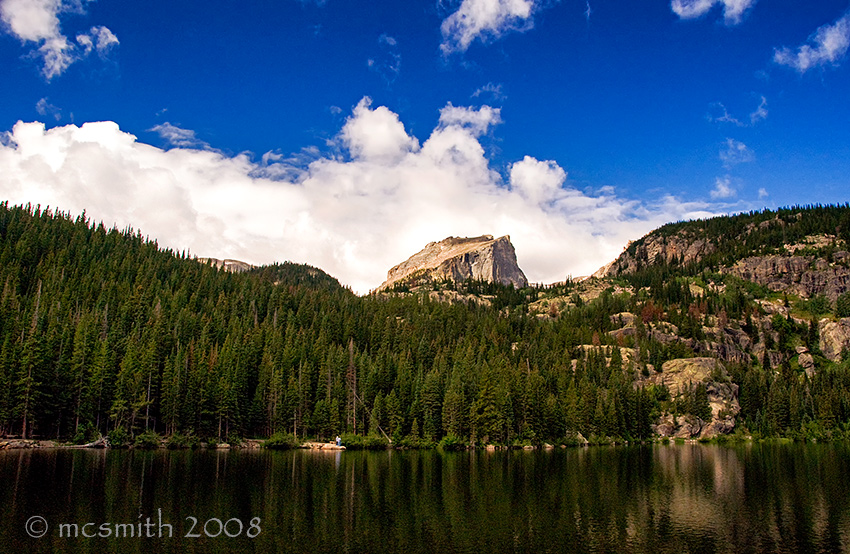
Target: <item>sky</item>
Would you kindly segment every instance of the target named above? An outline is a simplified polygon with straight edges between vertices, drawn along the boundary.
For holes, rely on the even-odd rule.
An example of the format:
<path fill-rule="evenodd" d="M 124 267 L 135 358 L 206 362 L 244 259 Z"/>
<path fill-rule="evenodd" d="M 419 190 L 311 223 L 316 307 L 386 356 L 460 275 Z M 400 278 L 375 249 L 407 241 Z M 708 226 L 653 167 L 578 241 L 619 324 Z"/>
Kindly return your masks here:
<path fill-rule="evenodd" d="M 531 282 L 550 283 L 589 274 L 617 256 L 629 242 L 667 222 L 788 205 L 850 201 L 850 0 L 311 0 L 237 1 L 0 0 L 0 201 L 49 207 L 123 229 L 130 226 L 166 247 L 200 257 L 232 258 L 256 264 L 292 261 L 320 267 L 360 294 L 378 287 L 389 269 L 432 242 L 451 236 L 510 235 L 520 264 Z"/>

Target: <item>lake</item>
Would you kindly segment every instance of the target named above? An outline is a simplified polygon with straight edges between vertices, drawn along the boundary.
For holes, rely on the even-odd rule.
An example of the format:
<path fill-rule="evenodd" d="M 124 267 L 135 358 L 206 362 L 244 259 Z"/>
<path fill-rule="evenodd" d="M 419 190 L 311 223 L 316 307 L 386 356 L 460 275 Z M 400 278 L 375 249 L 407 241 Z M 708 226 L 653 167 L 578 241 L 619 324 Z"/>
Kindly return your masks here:
<path fill-rule="evenodd" d="M 845 445 L 798 444 L 670 445 L 599 447 L 533 451 L 443 453 L 436 451 L 338 452 L 304 451 L 158 451 L 36 450 L 0 451 L 0 552 L 217 552 L 369 553 L 598 552 L 673 553 L 850 552 L 850 449 Z"/>

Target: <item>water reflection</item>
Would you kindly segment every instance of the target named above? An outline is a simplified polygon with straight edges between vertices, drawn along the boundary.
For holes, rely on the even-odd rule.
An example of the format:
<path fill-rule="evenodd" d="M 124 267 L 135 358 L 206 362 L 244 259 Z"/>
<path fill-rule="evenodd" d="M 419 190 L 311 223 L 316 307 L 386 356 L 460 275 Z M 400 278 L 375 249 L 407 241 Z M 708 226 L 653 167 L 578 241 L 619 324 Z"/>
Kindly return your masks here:
<path fill-rule="evenodd" d="M 731 448 L 698 445 L 575 449 L 527 452 L 381 452 L 377 453 L 304 451 L 280 452 L 0 451 L 0 551 L 31 552 L 377 552 L 422 553 L 502 551 L 525 552 L 850 552 L 850 451 L 837 445 L 747 445 Z M 160 510 L 176 530 L 172 539 L 61 539 L 55 529 L 59 522 L 137 522 Z M 251 518 L 260 517 L 262 530 L 257 538 L 183 538 L 191 516 L 200 521 L 238 519 L 246 527 Z M 25 535 L 24 524 L 31 515 L 43 515 L 54 527 L 46 537 L 36 540 Z"/>

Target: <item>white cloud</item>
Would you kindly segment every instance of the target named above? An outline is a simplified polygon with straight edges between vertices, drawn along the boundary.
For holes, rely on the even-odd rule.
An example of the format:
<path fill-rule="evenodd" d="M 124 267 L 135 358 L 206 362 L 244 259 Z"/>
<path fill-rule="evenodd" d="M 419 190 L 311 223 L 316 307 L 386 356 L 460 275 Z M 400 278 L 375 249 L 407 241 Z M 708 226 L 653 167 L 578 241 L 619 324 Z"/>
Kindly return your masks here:
<path fill-rule="evenodd" d="M 418 141 L 408 135 L 397 114 L 382 106 L 371 110 L 371 99 L 367 97 L 360 101 L 354 109 L 352 116 L 347 119 L 340 136 L 353 158 L 365 161 L 373 161 L 392 162 L 397 161 L 404 157 L 407 153 L 418 150 Z"/>
<path fill-rule="evenodd" d="M 471 98 L 478 98 L 482 96 L 486 96 L 495 101 L 502 101 L 506 99 L 506 96 L 503 91 L 503 84 L 496 84 L 489 82 L 485 85 L 477 89 L 472 93 Z"/>
<path fill-rule="evenodd" d="M 547 204 L 553 202 L 567 192 L 562 188 L 567 178 L 567 173 L 553 161 L 540 161 L 530 156 L 525 156 L 523 160 L 512 165 L 510 171 L 510 180 L 511 188 L 523 197 L 536 205 Z"/>
<path fill-rule="evenodd" d="M 357 105 L 336 140 L 351 156 L 318 157 L 295 173 L 289 157 L 270 151 L 258 163 L 245 155 L 228 156 L 212 149 L 184 148 L 161 149 L 142 143 L 110 121 L 48 128 L 40 123 L 17 123 L 0 143 L 0 197 L 14 204 L 31 202 L 79 214 L 84 209 L 91 218 L 122 228 L 129 225 L 158 240 L 158 244 L 198 255 L 240 259 L 257 264 L 288 260 L 316 265 L 363 293 L 384 281 L 387 270 L 433 241 L 451 236 L 511 235 L 521 266 L 533 282 L 552 282 L 590 273 L 617 256 L 626 244 L 665 222 L 711 215 L 710 203 L 685 203 L 667 195 L 651 205 L 618 197 L 611 188 L 595 192 L 577 190 L 568 182 L 566 171 L 554 162 L 525 157 L 511 166 L 507 180 L 492 168 L 477 138 L 500 120 L 498 111 L 488 107 L 476 109 L 448 106 L 442 110 L 440 123 L 422 144 L 407 133 L 397 115 L 385 107 L 372 107 L 366 98 Z"/>
<path fill-rule="evenodd" d="M 89 32 L 77 35 L 76 40 L 84 50 L 83 55 L 89 55 L 94 49 L 101 57 L 105 57 L 113 47 L 119 44 L 117 37 L 107 28 L 103 26 L 93 26 Z"/>
<path fill-rule="evenodd" d="M 715 188 L 710 193 L 711 198 L 716 200 L 721 199 L 730 199 L 738 194 L 732 185 L 730 176 L 727 176 L 722 178 L 717 177 L 715 183 Z"/>
<path fill-rule="evenodd" d="M 397 48 L 398 43 L 396 39 L 386 34 L 381 34 L 378 41 L 381 51 L 379 56 L 375 58 L 371 58 L 367 60 L 367 66 L 372 70 L 378 73 L 385 80 L 388 85 L 393 84 L 400 74 L 402 57 Z"/>
<path fill-rule="evenodd" d="M 457 126 L 465 128 L 471 131 L 476 137 L 486 133 L 491 126 L 501 123 L 500 108 L 494 108 L 485 105 L 478 109 L 463 107 L 455 107 L 450 102 L 447 106 L 441 109 L 439 121 L 441 126 L 445 127 L 450 126 Z"/>
<path fill-rule="evenodd" d="M 186 148 L 197 148 L 204 149 L 209 147 L 209 145 L 196 137 L 195 131 L 181 128 L 167 122 L 155 126 L 149 130 L 159 134 L 161 138 L 167 142 L 171 147 Z"/>
<path fill-rule="evenodd" d="M 763 188 L 759 188 L 758 193 L 758 197 L 760 200 L 768 197 L 769 195 L 767 189 L 762 187 Z"/>
<path fill-rule="evenodd" d="M 744 124 L 741 121 L 730 114 L 724 104 L 719 102 L 715 102 L 710 105 L 711 112 L 707 117 L 710 122 L 729 123 L 743 128 Z"/>
<path fill-rule="evenodd" d="M 80 0 L 0 0 L 0 16 L 8 32 L 18 38 L 23 43 L 33 42 L 39 46 L 32 53 L 43 60 L 42 74 L 48 81 L 61 74 L 73 63 L 95 50 L 103 57 L 119 42 L 117 38 L 108 28 L 101 26 L 92 27 L 89 33 L 80 34 L 76 38 L 79 46 L 74 44 L 61 32 L 59 16 L 66 13 L 84 13 L 83 4 Z"/>
<path fill-rule="evenodd" d="M 466 51 L 475 39 L 485 40 L 498 38 L 509 31 L 525 31 L 533 26 L 532 16 L 537 6 L 536 0 L 463 0 L 458 10 L 445 19 L 441 26 L 443 38 L 441 49 L 446 54 Z"/>
<path fill-rule="evenodd" d="M 3 0 L 0 4 L 0 12 L 3 22 L 7 24 L 13 34 L 23 41 L 38 42 L 59 35 L 59 22 L 57 14 L 64 10 L 61 0 Z"/>
<path fill-rule="evenodd" d="M 746 163 L 753 161 L 755 157 L 752 151 L 746 144 L 731 138 L 726 138 L 725 149 L 721 150 L 719 156 L 724 165 L 727 169 L 739 164 Z"/>
<path fill-rule="evenodd" d="M 829 64 L 837 65 L 841 59 L 845 56 L 850 45 L 850 14 L 846 14 L 833 24 L 820 27 L 809 39 L 809 44 L 801 45 L 795 52 L 787 47 L 775 50 L 773 62 L 790 67 L 802 74 L 812 68 Z"/>
<path fill-rule="evenodd" d="M 58 122 L 61 118 L 61 109 L 54 105 L 50 103 L 46 97 L 40 99 L 36 104 L 36 110 L 40 115 L 45 116 L 51 115 Z"/>
<path fill-rule="evenodd" d="M 729 113 L 725 105 L 720 102 L 715 102 L 710 105 L 710 112 L 707 117 L 710 122 L 729 123 L 739 127 L 753 126 L 768 118 L 767 100 L 765 96 L 761 96 L 759 105 L 748 116 L 749 124 L 743 122 Z"/>
<path fill-rule="evenodd" d="M 760 104 L 754 111 L 749 114 L 749 117 L 751 125 L 754 125 L 760 121 L 767 119 L 768 115 L 767 104 L 767 98 L 761 95 Z"/>
<path fill-rule="evenodd" d="M 756 0 L 672 0 L 671 5 L 672 10 L 682 19 L 689 19 L 698 18 L 704 16 L 715 6 L 722 6 L 724 11 L 724 17 L 726 25 L 736 24 L 740 22 L 745 14 L 751 7 L 755 5 Z"/>

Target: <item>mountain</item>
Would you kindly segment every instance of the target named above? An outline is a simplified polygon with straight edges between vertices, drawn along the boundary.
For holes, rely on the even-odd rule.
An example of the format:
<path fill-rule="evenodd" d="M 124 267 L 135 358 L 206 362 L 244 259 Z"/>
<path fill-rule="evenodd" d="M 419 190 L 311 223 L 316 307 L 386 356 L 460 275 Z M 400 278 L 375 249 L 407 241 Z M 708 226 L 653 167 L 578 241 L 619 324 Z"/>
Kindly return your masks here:
<path fill-rule="evenodd" d="M 525 275 L 518 265 L 515 251 L 508 235 L 495 239 L 491 234 L 471 238 L 449 237 L 439 242 L 431 242 L 422 250 L 388 271 L 387 279 L 377 290 L 385 290 L 401 284 L 407 285 L 449 280 L 458 283 L 469 279 L 514 286 L 520 288 L 527 286 L 528 282 Z"/>
<path fill-rule="evenodd" d="M 517 289 L 497 262 L 492 283 L 471 271 L 486 259 L 516 261 L 508 238 L 451 239 L 431 245 L 409 264 L 417 268 L 380 294 L 359 297 L 318 268 L 287 262 L 238 272 L 223 271 L 144 239 L 140 231 L 109 229 L 78 216 L 0 203 L 0 434 L 88 441 L 108 433 L 113 444 L 161 432 L 179 446 L 200 438 L 238 443 L 241 437 L 282 433 L 325 438 L 344 433 L 388 435 L 396 445 L 413 447 L 496 443 L 511 446 L 642 441 L 663 437 L 706 439 L 722 435 L 828 440 L 850 439 L 850 294 L 844 287 L 850 224 L 850 205 L 798 207 L 667 225 L 632 243 L 602 277 Z"/>
<path fill-rule="evenodd" d="M 337 279 L 318 268 L 309 265 L 284 262 L 258 267 L 254 267 L 250 273 L 276 286 L 303 287 L 330 292 L 336 292 L 345 290 L 348 294 L 353 294 L 350 290 L 342 286 Z"/>
<path fill-rule="evenodd" d="M 775 292 L 786 292 L 808 298 L 823 294 L 833 302 L 850 288 L 850 206 L 798 207 L 728 216 L 702 220 L 668 224 L 631 243 L 618 258 L 595 273 L 593 277 L 646 276 L 654 273 L 692 275 L 705 271 L 720 272 L 762 285 Z"/>
<path fill-rule="evenodd" d="M 197 258 L 197 261 L 203 264 L 212 266 L 225 271 L 233 273 L 240 273 L 248 271 L 256 267 L 251 264 L 237 260 L 229 259 L 225 259 L 223 260 L 215 258 Z"/>

